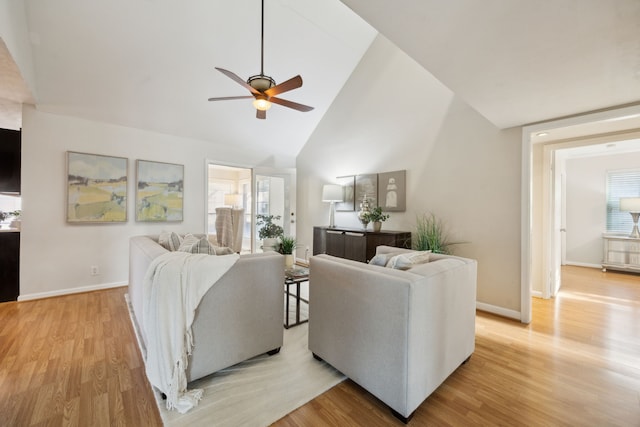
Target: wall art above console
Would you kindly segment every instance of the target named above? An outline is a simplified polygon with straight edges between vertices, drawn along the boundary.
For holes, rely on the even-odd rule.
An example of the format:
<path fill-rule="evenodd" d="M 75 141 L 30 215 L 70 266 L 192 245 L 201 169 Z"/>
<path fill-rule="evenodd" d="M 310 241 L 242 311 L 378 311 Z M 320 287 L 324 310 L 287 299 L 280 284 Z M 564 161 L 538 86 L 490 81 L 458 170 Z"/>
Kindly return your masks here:
<path fill-rule="evenodd" d="M 406 170 L 399 170 L 397 171 L 387 172 L 375 174 L 369 174 L 342 176 L 336 178 L 336 183 L 342 186 L 344 190 L 344 201 L 336 204 L 336 211 L 352 211 L 357 210 L 365 195 L 371 207 L 380 206 L 384 212 L 402 212 L 406 211 Z"/>

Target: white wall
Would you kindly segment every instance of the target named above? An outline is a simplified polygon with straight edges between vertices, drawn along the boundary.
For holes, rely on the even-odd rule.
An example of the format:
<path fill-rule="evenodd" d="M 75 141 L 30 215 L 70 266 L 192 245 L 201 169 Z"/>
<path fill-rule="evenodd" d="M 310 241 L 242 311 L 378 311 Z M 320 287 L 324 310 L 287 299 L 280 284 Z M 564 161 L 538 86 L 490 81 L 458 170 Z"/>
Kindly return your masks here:
<path fill-rule="evenodd" d="M 382 36 L 378 36 L 298 157 L 298 257 L 303 258 L 305 246 L 312 246 L 312 226 L 327 225 L 329 204 L 320 202 L 322 185 L 333 181 L 338 176 L 407 169 L 407 212 L 393 214 L 383 226 L 388 229 L 413 231 L 416 215 L 431 211 L 448 223 L 453 240 L 469 242 L 455 247 L 455 254 L 478 259 L 478 296 L 479 306 L 519 318 L 520 300 L 520 129 L 501 131 L 487 121 L 416 63 Z M 336 212 L 336 225 L 359 227 L 355 213 Z"/>
<path fill-rule="evenodd" d="M 189 139 L 41 112 L 29 106 L 23 108 L 22 161 L 22 211 L 21 258 L 21 299 L 64 293 L 127 283 L 128 279 L 128 238 L 133 235 L 157 233 L 164 229 L 182 232 L 205 232 L 205 205 L 206 159 L 228 164 L 251 166 L 264 163 L 271 155 L 265 152 L 248 153 L 228 146 L 222 141 L 216 143 Z M 119 224 L 88 225 L 67 224 L 65 218 L 66 190 L 66 151 L 74 151 L 124 157 L 129 158 L 128 222 Z M 139 223 L 135 221 L 135 159 L 183 164 L 185 173 L 184 204 L 184 221 L 179 223 Z M 100 276 L 89 276 L 91 265 L 100 266 Z"/>
<path fill-rule="evenodd" d="M 640 168 L 640 152 L 613 155 L 568 159 L 566 160 L 566 263 L 571 264 L 600 266 L 603 256 L 603 250 L 602 233 L 606 231 L 606 177 L 607 171 L 614 170 Z"/>

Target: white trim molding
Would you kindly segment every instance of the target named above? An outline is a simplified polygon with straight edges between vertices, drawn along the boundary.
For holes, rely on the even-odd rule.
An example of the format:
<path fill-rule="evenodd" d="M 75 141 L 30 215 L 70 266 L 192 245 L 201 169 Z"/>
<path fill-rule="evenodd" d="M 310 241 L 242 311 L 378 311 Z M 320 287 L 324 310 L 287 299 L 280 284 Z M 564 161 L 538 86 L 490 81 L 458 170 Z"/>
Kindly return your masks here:
<path fill-rule="evenodd" d="M 582 262 L 570 261 L 566 260 L 565 265 L 569 265 L 573 266 L 590 268 L 601 269 L 604 267 L 600 264 L 586 263 Z"/>
<path fill-rule="evenodd" d="M 65 289 L 53 291 L 22 295 L 18 296 L 18 301 L 25 301 L 45 298 L 68 295 L 93 291 L 113 288 L 127 286 L 128 282 L 117 282 L 86 286 L 77 288 Z"/>
<path fill-rule="evenodd" d="M 480 302 L 476 302 L 476 309 L 482 311 L 517 320 L 521 320 L 521 313 L 517 311 L 508 309 L 501 307 L 488 304 Z"/>

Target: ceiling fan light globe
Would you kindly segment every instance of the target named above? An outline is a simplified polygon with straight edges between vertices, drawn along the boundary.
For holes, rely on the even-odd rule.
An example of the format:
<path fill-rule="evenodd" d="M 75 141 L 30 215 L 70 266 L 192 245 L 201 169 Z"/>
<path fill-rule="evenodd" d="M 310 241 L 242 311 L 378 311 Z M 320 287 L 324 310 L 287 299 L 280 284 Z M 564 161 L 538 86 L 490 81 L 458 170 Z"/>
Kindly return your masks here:
<path fill-rule="evenodd" d="M 265 99 L 255 99 L 253 102 L 253 106 L 257 109 L 262 111 L 266 111 L 271 108 L 271 102 L 270 102 Z"/>

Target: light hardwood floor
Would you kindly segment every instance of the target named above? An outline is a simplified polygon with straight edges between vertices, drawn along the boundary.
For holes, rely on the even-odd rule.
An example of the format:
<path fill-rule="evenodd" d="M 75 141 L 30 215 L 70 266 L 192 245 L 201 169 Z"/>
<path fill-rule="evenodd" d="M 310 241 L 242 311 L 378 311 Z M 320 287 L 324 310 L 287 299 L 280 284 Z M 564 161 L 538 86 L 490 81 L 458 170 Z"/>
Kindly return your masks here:
<path fill-rule="evenodd" d="M 566 266 L 563 270 L 563 289 L 554 300 L 533 299 L 533 322 L 529 325 L 479 312 L 477 318 L 476 350 L 469 362 L 451 375 L 418 409 L 409 425 L 451 426 L 492 425 L 563 426 L 640 426 L 640 276 Z M 123 297 L 126 287 L 116 289 L 27 302 L 0 304 L 0 426 L 94 425 L 153 426 L 161 424 L 146 377 Z M 376 426 L 401 425 L 381 402 L 351 381 L 347 380 L 277 422 L 275 426 Z"/>
<path fill-rule="evenodd" d="M 124 298 L 126 288 L 114 289 L 32 301 L 0 303 L 0 426 L 159 426 L 161 421 L 144 369 Z"/>

